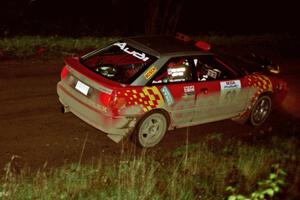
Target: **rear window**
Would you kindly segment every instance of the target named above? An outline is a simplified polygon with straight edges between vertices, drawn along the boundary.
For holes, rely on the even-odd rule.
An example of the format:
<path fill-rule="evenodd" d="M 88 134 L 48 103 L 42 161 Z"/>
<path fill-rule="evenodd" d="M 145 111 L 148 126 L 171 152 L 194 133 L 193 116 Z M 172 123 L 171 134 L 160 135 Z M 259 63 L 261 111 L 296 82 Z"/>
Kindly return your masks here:
<path fill-rule="evenodd" d="M 105 48 L 96 50 L 81 57 L 81 62 L 82 64 L 96 73 L 108 79 L 119 82 L 125 84 L 129 84 L 133 82 L 136 78 L 156 60 L 156 58 L 137 49 L 136 49 L 124 42 L 117 42 Z"/>

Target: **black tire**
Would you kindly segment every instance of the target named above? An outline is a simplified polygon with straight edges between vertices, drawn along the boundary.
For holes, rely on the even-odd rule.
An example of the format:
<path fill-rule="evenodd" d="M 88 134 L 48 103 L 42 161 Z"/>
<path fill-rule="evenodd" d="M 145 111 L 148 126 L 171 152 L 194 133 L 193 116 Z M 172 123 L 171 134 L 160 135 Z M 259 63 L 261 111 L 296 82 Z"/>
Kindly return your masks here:
<path fill-rule="evenodd" d="M 163 113 L 158 111 L 154 111 L 145 115 L 139 122 L 131 138 L 135 144 L 141 147 L 146 148 L 152 147 L 158 144 L 163 138 L 168 128 L 168 121 L 164 114 Z"/>
<path fill-rule="evenodd" d="M 271 111 L 272 103 L 272 101 L 270 97 L 266 95 L 262 96 L 260 96 L 253 107 L 250 117 L 250 123 L 254 126 L 259 126 L 265 122 L 269 115 Z"/>

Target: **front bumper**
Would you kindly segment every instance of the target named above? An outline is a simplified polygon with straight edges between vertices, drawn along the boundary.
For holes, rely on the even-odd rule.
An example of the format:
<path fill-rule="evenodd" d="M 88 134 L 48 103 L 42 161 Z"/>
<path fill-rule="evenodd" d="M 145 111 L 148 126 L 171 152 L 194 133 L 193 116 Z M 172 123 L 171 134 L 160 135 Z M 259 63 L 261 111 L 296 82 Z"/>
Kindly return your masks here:
<path fill-rule="evenodd" d="M 121 141 L 125 137 L 132 132 L 135 126 L 136 122 L 136 118 L 124 116 L 119 116 L 113 117 L 98 108 L 96 103 L 82 95 L 66 84 L 61 80 L 57 85 L 57 93 L 59 97 L 59 100 L 66 109 L 71 112 L 84 121 L 97 129 L 107 133 L 107 136 L 117 143 Z"/>

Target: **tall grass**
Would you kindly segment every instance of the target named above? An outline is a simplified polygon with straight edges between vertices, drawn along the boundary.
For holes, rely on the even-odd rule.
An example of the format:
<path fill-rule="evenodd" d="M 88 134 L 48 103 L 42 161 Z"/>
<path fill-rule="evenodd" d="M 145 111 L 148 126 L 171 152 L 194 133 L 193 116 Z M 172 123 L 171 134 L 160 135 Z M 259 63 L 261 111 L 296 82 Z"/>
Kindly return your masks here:
<path fill-rule="evenodd" d="M 77 53 L 89 49 L 98 48 L 103 46 L 117 39 L 116 37 L 91 37 L 73 38 L 54 36 L 50 37 L 34 36 L 17 36 L 19 37 L 8 38 L 4 38 L 0 39 L 0 50 L 4 56 L 11 57 L 22 57 L 33 56 L 39 54 L 70 54 Z"/>
<path fill-rule="evenodd" d="M 267 34 L 255 35 L 231 35 L 233 36 L 225 35 L 220 35 L 216 34 L 210 35 L 196 36 L 196 39 L 201 39 L 213 44 L 213 45 L 220 46 L 233 47 L 231 46 L 248 47 L 263 47 L 268 48 L 278 47 L 295 46 L 299 46 L 299 39 L 297 36 L 289 34 L 269 34 L 265 33 Z"/>
<path fill-rule="evenodd" d="M 55 36 L 46 37 L 44 36 L 16 36 L 18 37 L 6 38 L 0 38 L 0 57 L 25 57 L 39 55 L 64 55 L 72 54 L 95 48 L 101 47 L 119 38 L 117 37 L 85 37 L 75 38 Z M 208 42 L 212 44 L 213 49 L 220 47 L 230 48 L 234 47 L 250 49 L 257 48 L 262 49 L 260 48 L 271 50 L 277 49 L 287 51 L 289 53 L 297 53 L 300 43 L 299 39 L 293 35 L 287 34 L 276 35 L 272 34 L 254 35 L 237 35 L 231 36 L 214 34 L 216 35 L 202 35 L 194 37 L 195 40 L 200 39 Z"/>
<path fill-rule="evenodd" d="M 239 140 L 224 141 L 211 138 L 206 138 L 203 142 L 178 148 L 162 157 L 157 155 L 155 151 L 149 152 L 145 151 L 135 154 L 125 153 L 111 164 L 106 164 L 99 159 L 98 164 L 88 165 L 68 165 L 49 171 L 42 170 L 32 173 L 27 172 L 15 173 L 11 168 L 10 162 L 6 169 L 6 174 L 2 179 L 0 185 L 0 198 L 7 199 L 103 199 L 214 199 L 223 199 L 227 197 L 226 187 L 230 185 L 236 188 L 238 193 L 247 194 L 256 189 L 258 181 L 265 178 L 270 172 L 273 163 L 279 163 L 288 173 L 286 184 L 282 191 L 281 198 L 294 199 L 299 198 L 298 188 L 300 184 L 299 180 L 300 176 L 299 155 L 299 140 L 292 138 L 288 139 L 274 138 L 265 145 L 250 144 Z"/>

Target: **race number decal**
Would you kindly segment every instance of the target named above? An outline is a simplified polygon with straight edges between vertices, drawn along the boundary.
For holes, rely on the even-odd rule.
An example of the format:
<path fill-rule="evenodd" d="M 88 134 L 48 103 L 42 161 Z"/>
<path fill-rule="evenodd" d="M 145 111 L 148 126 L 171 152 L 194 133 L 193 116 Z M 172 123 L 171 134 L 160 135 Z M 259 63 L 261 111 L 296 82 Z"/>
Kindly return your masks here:
<path fill-rule="evenodd" d="M 241 84 L 240 80 L 233 80 L 231 81 L 226 81 L 220 82 L 221 94 L 221 104 L 225 104 L 232 103 L 236 98 L 236 100 L 238 99 L 237 97 L 240 92 L 241 88 Z"/>

